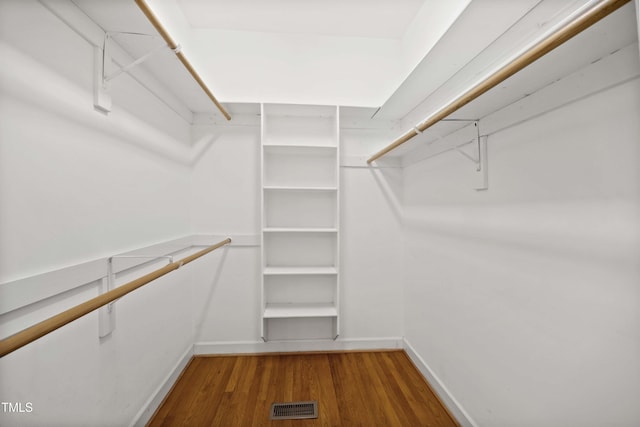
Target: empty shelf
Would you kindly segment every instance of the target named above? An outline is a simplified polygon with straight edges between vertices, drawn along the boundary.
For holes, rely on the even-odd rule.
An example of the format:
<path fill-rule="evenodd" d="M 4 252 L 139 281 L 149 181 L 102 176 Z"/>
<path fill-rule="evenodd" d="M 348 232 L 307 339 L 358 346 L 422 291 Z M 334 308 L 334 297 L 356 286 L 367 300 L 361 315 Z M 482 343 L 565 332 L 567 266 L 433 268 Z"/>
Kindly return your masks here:
<path fill-rule="evenodd" d="M 297 318 L 330 317 L 337 317 L 337 309 L 333 303 L 292 303 L 290 304 L 267 304 L 264 313 L 264 318 Z"/>
<path fill-rule="evenodd" d="M 325 192 L 337 191 L 337 187 L 325 186 L 265 186 L 263 190 L 274 191 L 327 191 Z"/>
<path fill-rule="evenodd" d="M 338 273 L 336 268 L 332 266 L 327 267 L 266 267 L 263 272 L 264 275 L 335 275 Z"/>
<path fill-rule="evenodd" d="M 288 232 L 300 233 L 313 232 L 329 233 L 333 233 L 337 232 L 337 228 L 315 227 L 271 227 L 262 229 L 265 232 L 275 232 L 279 233 Z"/>
<path fill-rule="evenodd" d="M 294 143 L 290 144 L 280 143 L 271 143 L 267 142 L 263 144 L 264 148 L 272 152 L 279 152 L 296 150 L 299 151 L 308 151 L 315 150 L 315 152 L 336 150 L 337 148 L 334 142 L 330 141 L 326 143 L 318 143 L 312 144 Z"/>

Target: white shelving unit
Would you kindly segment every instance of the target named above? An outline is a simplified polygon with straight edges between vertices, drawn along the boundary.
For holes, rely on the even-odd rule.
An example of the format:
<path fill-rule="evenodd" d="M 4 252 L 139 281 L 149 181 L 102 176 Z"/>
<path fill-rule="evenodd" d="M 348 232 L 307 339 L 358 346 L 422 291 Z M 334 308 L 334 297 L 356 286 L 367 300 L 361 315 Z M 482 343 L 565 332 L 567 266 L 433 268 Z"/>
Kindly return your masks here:
<path fill-rule="evenodd" d="M 339 335 L 339 138 L 339 107 L 262 104 L 261 109 L 262 143 L 261 157 L 262 171 L 262 228 L 261 335 L 263 340 L 334 339 Z"/>

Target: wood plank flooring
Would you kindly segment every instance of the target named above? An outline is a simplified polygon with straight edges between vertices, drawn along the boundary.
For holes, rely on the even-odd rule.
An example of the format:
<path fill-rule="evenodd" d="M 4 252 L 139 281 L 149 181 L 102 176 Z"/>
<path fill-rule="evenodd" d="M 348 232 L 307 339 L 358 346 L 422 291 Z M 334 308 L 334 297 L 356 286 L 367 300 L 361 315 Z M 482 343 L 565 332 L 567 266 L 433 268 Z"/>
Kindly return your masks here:
<path fill-rule="evenodd" d="M 293 427 L 328 426 L 459 426 L 442 405 L 404 351 L 395 351 L 330 353 L 313 353 L 200 357 L 193 358 L 172 390 L 147 426 L 272 426 Z M 319 418 L 309 420 L 268 420 L 272 402 L 307 401 L 317 399 Z"/>

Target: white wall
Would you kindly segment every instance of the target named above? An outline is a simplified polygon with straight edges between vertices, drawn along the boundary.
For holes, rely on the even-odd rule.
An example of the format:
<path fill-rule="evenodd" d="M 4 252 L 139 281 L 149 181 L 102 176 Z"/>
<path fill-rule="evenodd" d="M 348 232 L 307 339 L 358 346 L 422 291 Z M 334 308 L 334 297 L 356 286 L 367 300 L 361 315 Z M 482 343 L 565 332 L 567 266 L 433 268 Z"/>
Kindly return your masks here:
<path fill-rule="evenodd" d="M 396 87 L 400 68 L 399 55 L 401 45 L 399 40 L 314 35 L 238 32 L 223 30 L 198 30 L 192 32 L 193 51 L 201 60 L 204 69 L 214 76 L 219 87 L 220 99 L 232 102 L 257 102 L 302 104 L 379 106 Z"/>
<path fill-rule="evenodd" d="M 260 221 L 260 126 L 248 126 L 239 128 L 223 135 L 205 152 L 193 169 L 191 188 L 191 213 L 193 230 L 197 234 L 253 235 L 259 245 Z M 230 342 L 259 340 L 260 287 L 260 246 L 232 248 L 224 257 L 223 266 L 212 279 L 207 266 L 194 268 L 194 277 L 198 278 L 194 296 L 195 342 Z"/>
<path fill-rule="evenodd" d="M 402 41 L 402 55 L 403 69 L 399 76 L 398 87 L 403 82 L 416 67 L 428 54 L 431 50 L 450 28 L 470 3 L 471 0 L 451 0 L 446 2 L 436 1 L 425 1 L 403 36 Z"/>
<path fill-rule="evenodd" d="M 403 333 L 402 316 L 402 267 L 403 251 L 401 237 L 401 217 L 400 206 L 401 200 L 402 172 L 399 168 L 379 169 L 346 166 L 341 168 L 341 239 L 342 337 L 351 338 L 401 337 Z M 361 158 L 369 153 L 369 143 L 379 144 L 390 139 L 389 131 L 344 129 L 341 134 L 341 156 L 345 165 L 353 165 L 349 158 Z"/>
<path fill-rule="evenodd" d="M 380 172 L 364 168 L 342 167 L 341 178 L 341 334 L 339 340 L 375 340 L 381 338 L 398 338 L 402 336 L 402 299 L 400 270 L 402 263 L 401 234 L 398 205 L 390 208 L 385 180 L 378 177 Z M 243 234 L 259 236 L 260 230 L 259 190 L 260 186 L 260 151 L 259 128 L 249 126 L 220 137 L 202 157 L 194 168 L 191 201 L 192 217 L 195 234 Z M 209 275 L 209 279 L 196 281 L 197 290 L 194 297 L 196 318 L 196 342 L 212 344 L 209 351 L 217 351 L 239 342 L 260 344 L 260 247 L 255 247 L 230 248 L 223 260 L 224 267 L 212 279 L 206 266 L 197 269 L 195 275 Z M 344 158 L 368 154 L 367 144 L 373 139 L 385 142 L 389 137 L 388 132 L 343 130 L 341 154 Z M 398 194 L 401 175 L 400 168 L 382 172 L 396 182 L 393 188 Z M 266 351 L 270 346 L 257 347 L 249 346 L 243 350 Z"/>
<path fill-rule="evenodd" d="M 3 67 L 0 89 L 0 282 L 4 283 L 189 234 L 189 169 L 152 149 L 144 139 L 190 143 L 188 125 L 124 75 L 114 83 L 114 113 L 107 118 L 92 110 L 92 92 L 93 48 L 36 2 L 10 1 L 0 3 L 0 48 L 3 58 L 11 60 L 11 67 Z M 0 410 L 0 425 L 128 425 L 193 343 L 188 270 L 181 270 L 161 279 L 117 302 L 117 326 L 111 337 L 99 340 L 97 313 L 93 313 L 5 357 L 0 360 L 0 402 L 32 403 L 32 412 L 12 414 Z M 49 300 L 1 316 L 2 337 L 98 294 L 97 283 L 90 284 Z M 118 278 L 122 281 L 133 278 L 129 275 Z M 146 110 L 138 109 L 141 102 Z"/>
<path fill-rule="evenodd" d="M 463 11 L 470 0 L 426 1 L 401 37 L 393 38 L 389 35 L 377 37 L 361 37 L 281 31 L 277 32 L 191 28 L 179 4 L 172 0 L 149 0 L 151 7 L 202 75 L 218 98 L 225 102 L 252 102 L 359 106 L 378 107 L 388 99 Z M 312 16 L 318 4 L 308 5 L 308 15 Z M 367 19 L 353 14 L 352 20 L 357 27 L 357 19 Z M 339 26 L 343 23 L 344 16 L 339 18 L 333 24 Z M 304 10 L 305 6 L 296 5 L 295 10 Z"/>
<path fill-rule="evenodd" d="M 191 207 L 191 221 L 193 228 L 199 234 L 258 234 L 260 227 L 260 130 L 257 126 L 243 126 L 236 129 L 217 131 L 221 134 L 202 155 L 194 166 L 191 173 L 190 199 Z M 206 125 L 199 129 L 199 133 L 208 133 Z"/>
<path fill-rule="evenodd" d="M 351 159 L 371 154 L 371 146 L 381 146 L 393 137 L 386 131 L 345 129 L 342 136 L 341 200 L 342 340 L 375 340 L 403 335 L 473 418 L 481 425 L 567 425 L 638 424 L 640 416 L 635 404 L 640 399 L 639 286 L 640 226 L 639 128 L 640 84 L 636 79 L 489 137 L 490 191 L 478 193 L 471 191 L 468 161 L 453 152 L 402 170 L 358 167 Z M 190 234 L 259 234 L 259 130 L 245 125 L 217 137 L 190 168 L 172 158 L 171 150 L 157 149 L 149 141 L 190 145 L 192 128 L 123 74 L 114 84 L 114 112 L 106 118 L 91 110 L 93 49 L 36 2 L 0 1 L 0 51 L 13 65 L 2 70 L 0 85 L 0 283 Z M 109 339 L 97 339 L 97 315 L 86 317 L 0 360 L 0 402 L 33 402 L 33 413 L 0 415 L 0 425 L 128 425 L 195 342 L 259 342 L 259 247 L 227 248 L 117 302 L 117 329 Z M 6 315 L 0 321 L 17 329 L 97 294 L 96 282 L 79 289 Z"/>
<path fill-rule="evenodd" d="M 640 83 L 638 78 L 489 136 L 489 191 L 473 192 L 470 162 L 452 151 L 405 169 L 405 240 L 406 244 L 405 331 L 407 340 L 479 426 L 637 425 L 640 421 L 640 287 L 640 145 L 640 126 L 637 119 L 640 109 Z"/>
<path fill-rule="evenodd" d="M 188 182 L 188 170 L 149 152 L 132 146 L 120 137 L 128 129 L 116 129 L 111 120 L 92 110 L 93 49 L 37 2 L 3 2 L 2 53 L 13 64 L 2 72 L 2 83 L 1 174 L 0 190 L 2 197 L 0 231 L 2 235 L 0 278 L 2 282 L 47 271 L 53 268 L 84 261 L 127 249 L 181 236 L 189 230 L 188 211 L 184 203 L 165 204 L 165 196 L 176 201 L 186 200 L 187 195 L 180 191 Z M 125 110 L 133 99 L 146 99 L 149 111 L 156 111 L 163 125 L 172 129 L 174 134 L 189 138 L 189 127 L 180 119 L 167 120 L 166 106 L 152 103 L 150 96 L 123 76 L 122 80 L 114 82 L 114 122 L 156 131 L 150 135 L 169 137 Z"/>
<path fill-rule="evenodd" d="M 250 126 L 234 126 L 222 132 L 199 154 L 190 148 L 191 142 L 210 131 L 189 125 L 125 75 L 113 81 L 113 110 L 107 117 L 92 110 L 93 48 L 37 2 L 10 1 L 1 3 L 0 51 L 13 67 L 2 69 L 0 111 L 2 117 L 0 155 L 0 282 L 6 283 L 191 234 L 259 235 L 259 128 Z M 0 425 L 126 425 L 136 418 L 196 342 L 259 342 L 259 247 L 227 248 L 126 297 L 116 303 L 116 330 L 108 339 L 98 339 L 98 313 L 90 314 L 0 360 L 0 401 L 32 403 L 32 413 L 0 413 Z M 397 338 L 402 335 L 401 295 L 398 275 L 401 259 L 397 213 L 389 209 L 378 180 L 366 169 L 344 171 L 344 249 L 342 340 Z M 92 282 L 54 298 L 7 313 L 0 318 L 3 337 L 98 294 L 98 282 Z M 375 247 L 368 244 L 369 226 L 361 219 L 375 211 L 381 240 Z M 369 265 L 366 256 L 373 248 L 380 263 Z M 141 274 L 137 271 L 118 278 L 122 283 Z M 346 150 L 353 156 L 357 144 Z"/>

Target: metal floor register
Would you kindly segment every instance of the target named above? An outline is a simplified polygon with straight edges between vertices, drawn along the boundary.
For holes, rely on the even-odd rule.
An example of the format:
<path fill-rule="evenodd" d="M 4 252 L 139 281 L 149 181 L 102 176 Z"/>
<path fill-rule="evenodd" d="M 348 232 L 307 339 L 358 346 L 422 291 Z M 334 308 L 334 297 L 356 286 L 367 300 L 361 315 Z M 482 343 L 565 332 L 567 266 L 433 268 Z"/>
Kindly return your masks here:
<path fill-rule="evenodd" d="M 270 420 L 308 419 L 318 418 L 317 401 L 304 401 L 302 402 L 297 402 L 275 403 L 272 404 L 270 414 Z"/>

